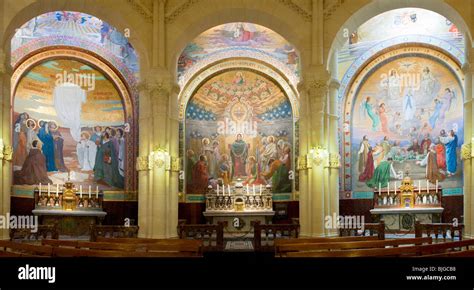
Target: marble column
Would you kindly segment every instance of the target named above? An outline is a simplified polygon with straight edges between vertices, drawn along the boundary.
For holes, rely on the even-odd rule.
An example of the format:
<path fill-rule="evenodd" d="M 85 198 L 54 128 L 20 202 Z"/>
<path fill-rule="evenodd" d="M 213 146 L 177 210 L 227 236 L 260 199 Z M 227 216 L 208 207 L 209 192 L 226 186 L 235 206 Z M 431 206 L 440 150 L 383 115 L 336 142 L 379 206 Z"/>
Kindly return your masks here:
<path fill-rule="evenodd" d="M 12 183 L 12 167 L 11 156 L 12 150 L 10 110 L 11 112 L 11 90 L 10 86 L 11 76 L 12 73 L 10 67 L 7 63 L 7 58 L 4 52 L 0 49 L 0 131 L 0 138 L 3 144 L 0 149 L 2 157 L 0 159 L 0 215 L 3 216 L 10 212 L 11 187 Z M 9 239 L 9 229 L 0 229 L 0 239 Z"/>
<path fill-rule="evenodd" d="M 473 159 L 469 154 L 471 152 L 467 152 L 468 154 L 462 158 L 464 159 L 463 166 L 464 183 L 463 196 L 464 197 L 463 204 L 463 221 L 465 225 L 463 236 L 466 238 L 474 238 L 474 201 L 473 197 L 474 187 L 473 189 L 474 181 L 474 177 L 472 173 Z M 472 73 L 473 65 L 466 64 L 463 68 L 464 75 L 464 86 L 465 90 L 464 101 L 464 144 L 463 148 L 470 148 L 472 151 L 472 138 L 474 137 L 473 130 L 473 112 L 472 105 L 473 91 L 472 93 L 473 83 Z"/>

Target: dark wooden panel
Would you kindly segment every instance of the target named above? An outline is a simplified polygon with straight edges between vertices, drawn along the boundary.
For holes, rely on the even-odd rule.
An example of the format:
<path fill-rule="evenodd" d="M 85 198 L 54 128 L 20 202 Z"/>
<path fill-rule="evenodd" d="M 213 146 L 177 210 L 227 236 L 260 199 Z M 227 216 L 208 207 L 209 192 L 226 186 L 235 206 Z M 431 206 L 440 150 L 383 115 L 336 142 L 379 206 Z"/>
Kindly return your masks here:
<path fill-rule="evenodd" d="M 339 213 L 341 216 L 354 215 L 363 215 L 366 223 L 372 223 L 372 217 L 370 211 L 373 207 L 373 199 L 339 199 Z"/>
<path fill-rule="evenodd" d="M 137 225 L 138 209 L 138 202 L 134 201 L 127 202 L 109 201 L 105 201 L 103 205 L 104 210 L 107 214 L 102 224 L 111 225 L 124 225 L 124 218 L 130 218 Z M 13 215 L 31 215 L 33 210 L 35 206 L 33 198 L 29 198 L 11 197 L 11 208 L 10 213 Z"/>
<path fill-rule="evenodd" d="M 205 224 L 206 222 L 205 218 L 202 213 L 205 211 L 205 204 L 203 203 L 179 203 L 178 216 L 179 219 L 185 219 L 187 224 Z"/>
<path fill-rule="evenodd" d="M 442 199 L 442 206 L 444 209 L 442 216 L 442 222 L 445 223 L 449 223 L 453 222 L 453 218 L 457 218 L 459 223 L 460 222 L 462 221 L 461 217 L 463 216 L 463 200 L 464 196 L 443 196 Z"/>

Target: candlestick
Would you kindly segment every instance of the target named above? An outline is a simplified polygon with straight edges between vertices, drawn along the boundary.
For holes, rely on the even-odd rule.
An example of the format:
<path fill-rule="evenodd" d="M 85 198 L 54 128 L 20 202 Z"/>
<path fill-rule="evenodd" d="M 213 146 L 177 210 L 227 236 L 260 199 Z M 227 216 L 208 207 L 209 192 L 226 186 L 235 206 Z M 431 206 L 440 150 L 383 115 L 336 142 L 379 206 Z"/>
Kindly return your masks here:
<path fill-rule="evenodd" d="M 397 192 L 397 183 L 395 180 L 394 185 L 394 193 L 396 196 Z"/>
<path fill-rule="evenodd" d="M 228 185 L 228 194 L 230 197 L 231 194 L 230 185 Z"/>
<path fill-rule="evenodd" d="M 56 189 L 56 197 L 58 197 L 59 193 L 59 184 L 57 184 Z"/>
<path fill-rule="evenodd" d="M 387 193 L 389 196 L 390 192 L 390 182 L 388 182 L 387 185 Z"/>
<path fill-rule="evenodd" d="M 40 182 L 39 184 L 39 195 L 41 196 L 42 189 L 42 185 Z"/>
<path fill-rule="evenodd" d="M 219 184 L 217 184 L 217 193 L 215 194 L 219 195 Z"/>
<path fill-rule="evenodd" d="M 96 186 L 96 197 L 98 200 L 99 193 L 98 186 Z"/>
<path fill-rule="evenodd" d="M 88 193 L 89 197 L 90 200 L 91 196 L 91 187 L 89 184 L 89 188 L 87 189 L 89 189 L 88 191 L 89 195 Z"/>
<path fill-rule="evenodd" d="M 50 195 L 50 183 L 48 183 L 48 198 Z"/>
<path fill-rule="evenodd" d="M 427 190 L 428 193 L 429 191 L 429 180 L 426 180 Z"/>
<path fill-rule="evenodd" d="M 420 195 L 421 193 L 421 180 L 419 180 L 418 191 Z"/>
<path fill-rule="evenodd" d="M 438 193 L 438 180 L 436 180 L 436 193 Z"/>
<path fill-rule="evenodd" d="M 259 188 L 260 186 L 260 195 L 262 195 L 262 185 L 260 184 Z"/>
<path fill-rule="evenodd" d="M 381 183 L 379 183 L 379 195 L 381 195 Z"/>
<path fill-rule="evenodd" d="M 255 188 L 255 184 L 253 184 L 253 195 L 256 195 Z"/>
<path fill-rule="evenodd" d="M 249 192 L 249 186 L 247 183 L 246 188 L 247 195 L 251 194 Z"/>
<path fill-rule="evenodd" d="M 80 185 L 80 198 L 82 198 L 82 185 Z"/>

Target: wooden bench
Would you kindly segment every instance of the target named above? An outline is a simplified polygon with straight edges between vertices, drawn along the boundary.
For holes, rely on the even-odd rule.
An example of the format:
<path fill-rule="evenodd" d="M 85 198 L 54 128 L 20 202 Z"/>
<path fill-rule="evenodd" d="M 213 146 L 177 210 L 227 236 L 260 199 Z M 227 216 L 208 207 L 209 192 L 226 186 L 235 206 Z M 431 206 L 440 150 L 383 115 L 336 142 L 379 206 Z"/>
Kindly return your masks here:
<path fill-rule="evenodd" d="M 372 236 L 377 235 L 378 239 L 383 240 L 385 237 L 385 224 L 384 220 L 382 220 L 378 223 L 364 223 L 364 228 L 363 232 L 360 232 L 360 228 L 356 227 L 354 226 L 356 225 L 346 225 L 342 224 L 340 225 L 339 234 L 340 237 L 347 236 L 365 236 L 367 235 Z"/>
<path fill-rule="evenodd" d="M 220 222 L 216 225 L 204 224 L 186 224 L 182 223 L 178 225 L 178 234 L 180 239 L 195 239 L 203 241 L 203 251 L 220 251 L 224 250 L 224 227 L 228 224 L 225 222 Z"/>
<path fill-rule="evenodd" d="M 139 252 L 178 252 L 189 253 L 183 255 L 196 256 L 201 256 L 202 241 L 196 240 L 186 240 L 168 239 L 166 240 L 157 240 L 153 243 L 147 242 L 149 243 L 121 243 L 117 241 L 111 242 L 97 241 L 99 242 L 77 241 L 42 240 L 42 243 L 49 246 L 73 249 L 93 250 L 114 251 Z M 118 238 L 116 239 L 107 239 L 110 240 L 123 240 Z"/>
<path fill-rule="evenodd" d="M 193 252 L 169 251 L 151 251 L 147 252 L 133 251 L 102 250 L 78 249 L 72 248 L 58 247 L 53 247 L 53 256 L 56 257 L 146 257 L 150 258 L 159 257 L 202 257 L 198 254 Z"/>
<path fill-rule="evenodd" d="M 255 251 L 274 251 L 274 241 L 285 237 L 290 238 L 298 238 L 300 225 L 295 223 L 289 224 L 262 224 L 258 221 L 252 222 L 254 230 L 253 244 Z"/>
<path fill-rule="evenodd" d="M 443 242 L 446 242 L 448 231 L 450 234 L 450 241 L 454 241 L 456 236 L 457 236 L 459 240 L 462 240 L 462 234 L 464 226 L 463 224 L 457 224 L 456 226 L 452 223 L 421 223 L 417 220 L 415 223 L 415 237 L 432 236 L 433 234 L 436 241 L 442 237 Z M 456 231 L 458 234 L 456 235 Z"/>
<path fill-rule="evenodd" d="M 25 243 L 9 241 L 4 240 L 0 240 L 0 251 L 5 255 L 10 255 L 19 254 L 22 256 L 51 256 L 53 248 L 50 246 L 36 245 Z"/>
<path fill-rule="evenodd" d="M 387 240 L 357 241 L 339 241 L 335 242 L 313 243 L 305 243 L 287 244 L 279 245 L 276 249 L 276 256 L 284 256 L 291 252 L 301 252 L 324 251 L 338 250 L 359 249 L 377 248 L 396 247 L 406 245 L 413 245 L 432 244 L 432 237 L 426 237 L 424 238 L 396 239 Z"/>
<path fill-rule="evenodd" d="M 90 237 L 90 241 L 96 241 L 98 237 L 104 237 L 117 238 L 121 237 L 130 238 L 136 238 L 138 235 L 139 226 L 128 226 L 106 225 L 99 225 L 91 224 L 90 231 L 91 235 Z"/>
<path fill-rule="evenodd" d="M 462 241 L 433 244 L 390 248 L 364 249 L 330 251 L 289 252 L 283 257 L 385 257 L 389 256 L 396 257 L 424 256 L 429 255 L 449 253 L 457 251 L 462 251 L 463 247 L 467 250 L 474 247 L 474 239 L 470 240 L 466 240 Z"/>

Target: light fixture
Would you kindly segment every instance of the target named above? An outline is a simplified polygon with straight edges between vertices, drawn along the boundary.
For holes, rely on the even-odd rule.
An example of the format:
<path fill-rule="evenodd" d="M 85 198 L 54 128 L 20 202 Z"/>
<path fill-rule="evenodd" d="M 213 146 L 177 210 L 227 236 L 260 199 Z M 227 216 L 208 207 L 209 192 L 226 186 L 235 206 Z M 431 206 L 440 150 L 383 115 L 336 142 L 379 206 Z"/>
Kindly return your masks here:
<path fill-rule="evenodd" d="M 313 160 L 313 161 L 316 165 L 320 165 L 324 162 L 326 161 L 327 163 L 327 158 L 329 157 L 329 153 L 327 149 L 321 146 L 315 146 L 317 147 L 312 147 L 309 152 L 309 154 Z"/>
<path fill-rule="evenodd" d="M 0 160 L 4 158 L 4 143 L 3 139 L 0 138 Z"/>
<path fill-rule="evenodd" d="M 158 146 L 154 148 L 154 149 L 151 153 L 150 152 L 148 165 L 150 170 L 154 168 L 155 166 L 159 168 L 163 168 L 166 170 L 170 170 L 171 168 L 171 159 L 169 154 L 167 150 Z"/>

